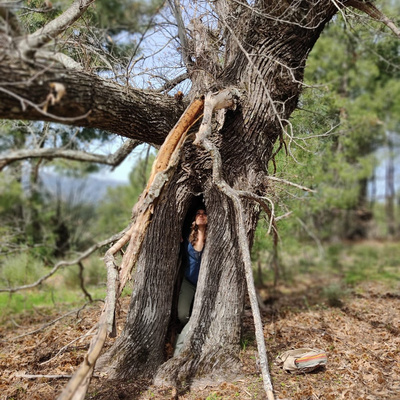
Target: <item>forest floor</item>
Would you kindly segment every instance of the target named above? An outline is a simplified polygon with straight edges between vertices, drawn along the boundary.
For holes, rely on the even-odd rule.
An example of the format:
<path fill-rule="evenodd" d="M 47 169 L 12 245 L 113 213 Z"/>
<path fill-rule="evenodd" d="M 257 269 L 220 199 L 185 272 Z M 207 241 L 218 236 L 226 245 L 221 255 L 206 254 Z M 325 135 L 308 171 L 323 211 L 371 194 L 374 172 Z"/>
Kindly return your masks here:
<path fill-rule="evenodd" d="M 400 285 L 398 281 L 390 286 L 375 282 L 365 282 L 352 286 L 350 290 L 339 292 L 329 299 L 322 296 L 324 288 L 331 283 L 331 277 L 325 279 L 315 274 L 309 274 L 289 285 L 281 285 L 274 289 L 258 288 L 266 306 L 262 313 L 272 380 L 276 399 L 307 400 L 335 400 L 339 399 L 368 400 L 400 399 Z M 22 399 L 39 400 L 55 399 L 67 382 L 68 378 L 80 363 L 88 347 L 89 336 L 84 337 L 95 323 L 99 315 L 101 304 L 95 303 L 50 325 L 45 325 L 68 312 L 70 308 L 35 308 L 34 312 L 2 317 L 0 329 L 0 400 Z M 181 400 L 254 399 L 265 399 L 260 371 L 257 366 L 257 353 L 251 313 L 247 308 L 244 318 L 245 335 L 240 356 L 242 361 L 242 374 L 234 382 L 227 382 L 214 386 L 198 387 L 180 396 Z M 171 399 L 171 390 L 163 390 L 139 381 L 110 384 L 96 377 L 92 381 L 86 399 L 101 400 L 127 399 L 132 400 Z M 328 361 L 326 368 L 309 374 L 293 375 L 284 371 L 274 360 L 284 350 L 307 347 L 322 349 L 327 353 Z M 122 298 L 119 328 L 123 325 L 129 303 L 129 298 Z"/>

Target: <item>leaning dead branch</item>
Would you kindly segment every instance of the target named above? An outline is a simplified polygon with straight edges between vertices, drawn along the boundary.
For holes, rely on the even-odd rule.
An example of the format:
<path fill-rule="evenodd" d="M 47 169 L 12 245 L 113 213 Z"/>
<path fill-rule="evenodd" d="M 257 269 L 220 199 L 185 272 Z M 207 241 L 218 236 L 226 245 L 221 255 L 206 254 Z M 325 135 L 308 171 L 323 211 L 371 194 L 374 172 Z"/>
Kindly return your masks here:
<path fill-rule="evenodd" d="M 269 371 L 262 323 L 253 276 L 249 245 L 246 230 L 244 216 L 245 214 L 241 199 L 237 191 L 230 187 L 222 177 L 222 163 L 220 154 L 217 148 L 208 138 L 211 128 L 212 115 L 214 110 L 234 106 L 232 99 L 232 90 L 225 90 L 216 95 L 211 93 L 206 96 L 204 108 L 204 115 L 203 122 L 196 137 L 195 143 L 201 146 L 210 153 L 213 164 L 213 180 L 215 184 L 233 203 L 235 210 L 235 216 L 238 227 L 238 238 L 240 250 L 245 269 L 246 280 L 251 306 L 255 327 L 257 344 L 264 386 L 265 391 L 269 400 L 274 400 L 273 390 Z"/>
<path fill-rule="evenodd" d="M 133 212 L 133 223 L 127 234 L 106 252 L 105 261 L 107 268 L 107 297 L 99 321 L 97 334 L 92 340 L 88 351 L 82 363 L 57 400 L 83 400 L 87 391 L 95 365 L 105 342 L 108 332 L 111 336 L 115 336 L 115 305 L 123 290 L 139 255 L 140 249 L 152 215 L 159 199 L 178 163 L 181 149 L 186 138 L 186 134 L 203 112 L 204 99 L 195 99 L 189 106 L 169 134 L 160 149 L 152 170 L 147 186 L 135 206 Z M 129 243 L 119 268 L 116 264 L 114 256 L 129 240 Z"/>

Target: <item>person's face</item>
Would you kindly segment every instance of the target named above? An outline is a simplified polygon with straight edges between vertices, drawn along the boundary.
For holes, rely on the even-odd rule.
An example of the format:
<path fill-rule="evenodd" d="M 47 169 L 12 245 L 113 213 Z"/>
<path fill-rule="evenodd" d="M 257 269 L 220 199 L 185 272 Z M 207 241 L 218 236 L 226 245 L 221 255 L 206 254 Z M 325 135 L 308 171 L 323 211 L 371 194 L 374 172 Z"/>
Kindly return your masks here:
<path fill-rule="evenodd" d="M 205 210 L 201 209 L 199 209 L 196 213 L 195 221 L 197 225 L 207 225 L 208 220 L 207 219 L 207 214 Z"/>

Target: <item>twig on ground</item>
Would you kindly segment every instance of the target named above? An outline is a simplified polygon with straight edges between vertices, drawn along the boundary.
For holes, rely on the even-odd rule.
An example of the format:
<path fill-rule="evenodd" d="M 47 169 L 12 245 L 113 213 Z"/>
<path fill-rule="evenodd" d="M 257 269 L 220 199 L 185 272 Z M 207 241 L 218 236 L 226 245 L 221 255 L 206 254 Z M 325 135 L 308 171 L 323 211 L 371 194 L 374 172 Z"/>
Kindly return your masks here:
<path fill-rule="evenodd" d="M 59 375 L 36 375 L 20 374 L 16 374 L 15 377 L 29 379 L 38 379 L 42 378 L 51 379 L 67 379 L 72 377 L 72 375 L 67 375 L 63 374 Z"/>

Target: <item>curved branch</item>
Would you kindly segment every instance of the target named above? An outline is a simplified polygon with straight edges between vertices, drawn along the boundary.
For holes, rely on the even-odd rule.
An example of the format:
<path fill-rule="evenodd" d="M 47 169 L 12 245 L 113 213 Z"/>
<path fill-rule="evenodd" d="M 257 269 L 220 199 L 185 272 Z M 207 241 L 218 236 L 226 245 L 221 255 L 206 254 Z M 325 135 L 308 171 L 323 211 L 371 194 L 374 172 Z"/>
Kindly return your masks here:
<path fill-rule="evenodd" d="M 59 122 L 61 118 L 65 124 L 89 127 L 111 132 L 129 138 L 156 145 L 162 144 L 165 138 L 185 109 L 186 101 L 178 101 L 173 97 L 148 90 L 142 90 L 125 87 L 114 82 L 86 72 L 74 70 L 54 69 L 50 67 L 34 69 L 0 64 L 0 119 L 16 119 Z M 65 92 L 59 101 L 48 104 L 48 111 L 44 112 L 44 107 L 48 102 L 49 96 L 53 94 L 54 83 L 60 84 L 65 88 Z"/>
<path fill-rule="evenodd" d="M 210 93 L 206 95 L 204 109 L 204 118 L 196 138 L 195 142 L 209 152 L 211 156 L 213 164 L 212 173 L 214 183 L 222 193 L 232 200 L 235 210 L 235 217 L 238 228 L 237 232 L 240 251 L 245 270 L 246 282 L 254 321 L 257 345 L 264 387 L 268 400 L 274 400 L 273 388 L 268 367 L 268 361 L 262 323 L 253 276 L 249 245 L 246 232 L 244 216 L 245 214 L 242 202 L 238 191 L 232 188 L 222 177 L 222 163 L 221 156 L 217 147 L 208 138 L 208 134 L 211 130 L 212 113 L 216 110 L 228 106 L 232 101 L 232 94 L 231 90 L 224 90 L 216 95 Z"/>
<path fill-rule="evenodd" d="M 114 235 L 109 238 L 95 244 L 88 249 L 82 253 L 76 259 L 68 261 L 60 261 L 54 266 L 50 272 L 40 278 L 34 283 L 12 288 L 0 288 L 0 292 L 6 292 L 11 293 L 19 291 L 33 288 L 38 286 L 46 280 L 57 272 L 57 270 L 63 267 L 77 264 L 100 248 L 118 240 L 124 235 L 128 228 L 115 235 Z"/>
<path fill-rule="evenodd" d="M 396 36 L 400 38 L 400 29 L 396 26 L 394 22 L 390 19 L 378 9 L 369 1 L 349 0 L 345 3 L 347 7 L 350 6 L 355 8 L 365 13 L 375 20 L 383 23 L 390 29 L 394 32 Z"/>
<path fill-rule="evenodd" d="M 48 159 L 61 158 L 79 161 L 96 163 L 108 165 L 115 167 L 121 164 L 124 159 L 130 154 L 133 149 L 141 143 L 140 141 L 129 139 L 114 153 L 110 155 L 95 154 L 82 151 L 58 148 L 49 148 L 27 149 L 19 150 L 6 153 L 4 156 L 0 156 L 0 172 L 6 166 L 16 161 L 27 159 L 37 158 Z"/>

